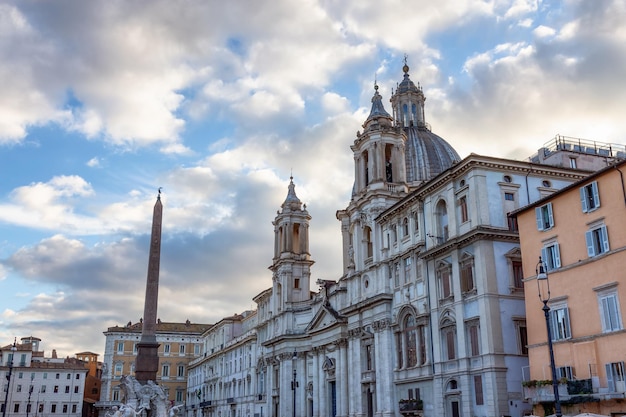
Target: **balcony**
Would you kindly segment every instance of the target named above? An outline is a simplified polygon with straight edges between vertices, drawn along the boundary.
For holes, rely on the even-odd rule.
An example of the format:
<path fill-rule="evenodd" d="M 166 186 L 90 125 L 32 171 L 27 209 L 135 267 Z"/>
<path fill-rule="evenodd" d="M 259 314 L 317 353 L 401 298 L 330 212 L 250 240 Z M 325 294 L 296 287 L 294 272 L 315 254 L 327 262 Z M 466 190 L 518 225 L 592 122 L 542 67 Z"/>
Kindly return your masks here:
<path fill-rule="evenodd" d="M 212 401 L 210 400 L 206 401 L 204 401 L 200 402 L 199 406 L 200 408 L 211 407 L 212 405 Z"/>
<path fill-rule="evenodd" d="M 236 402 L 235 398 L 232 397 L 228 397 L 226 401 L 228 405 L 229 404 L 235 404 Z"/>
<path fill-rule="evenodd" d="M 558 382 L 558 391 L 560 400 L 563 404 L 572 403 L 594 402 L 599 400 L 598 396 L 594 393 L 591 379 L 573 380 L 568 380 L 562 377 Z M 522 382 L 523 388 L 524 398 L 530 400 L 534 404 L 542 402 L 550 402 L 554 401 L 554 392 L 551 380 L 531 380 Z"/>
<path fill-rule="evenodd" d="M 423 415 L 422 410 L 423 412 L 423 401 L 418 399 L 403 399 L 399 401 L 399 409 L 400 413 L 404 416 L 415 416 L 415 417 Z"/>

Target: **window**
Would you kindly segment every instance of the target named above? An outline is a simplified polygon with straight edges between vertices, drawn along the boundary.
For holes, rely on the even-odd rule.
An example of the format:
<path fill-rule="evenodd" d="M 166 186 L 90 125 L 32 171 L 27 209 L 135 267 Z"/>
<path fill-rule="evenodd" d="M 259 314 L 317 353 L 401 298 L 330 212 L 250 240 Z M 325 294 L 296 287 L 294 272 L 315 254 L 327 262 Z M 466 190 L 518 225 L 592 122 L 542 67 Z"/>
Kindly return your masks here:
<path fill-rule="evenodd" d="M 62 410 L 64 410 L 61 412 L 66 413 L 68 412 L 68 406 L 67 404 L 63 404 Z"/>
<path fill-rule="evenodd" d="M 165 344 L 164 347 L 164 352 L 165 354 L 169 354 L 171 349 L 171 345 L 169 344 Z"/>
<path fill-rule="evenodd" d="M 70 393 L 70 386 L 65 386 L 65 393 Z"/>
<path fill-rule="evenodd" d="M 513 201 L 515 200 L 514 196 L 515 197 L 514 193 L 509 192 L 505 192 L 504 195 L 505 200 L 508 201 Z"/>
<path fill-rule="evenodd" d="M 410 282 L 412 265 L 412 258 L 410 257 L 406 257 L 408 258 L 404 258 L 404 282 L 406 283 Z"/>
<path fill-rule="evenodd" d="M 416 212 L 414 213 L 413 214 L 414 229 L 417 233 L 419 230 L 419 220 L 418 213 Z"/>
<path fill-rule="evenodd" d="M 41 393 L 45 393 L 46 391 L 46 385 L 42 385 L 40 389 L 40 391 Z"/>
<path fill-rule="evenodd" d="M 397 333 L 398 359 L 398 366 L 401 370 L 405 363 L 407 367 L 420 366 L 425 364 L 427 359 L 426 344 L 426 328 L 427 322 L 421 319 L 417 320 L 413 314 L 407 314 L 402 322 L 401 332 Z"/>
<path fill-rule="evenodd" d="M 373 255 L 373 246 L 372 241 L 371 230 L 367 225 L 364 229 L 364 240 L 366 252 L 366 257 L 370 259 Z"/>
<path fill-rule="evenodd" d="M 14 413 L 18 413 L 19 411 L 19 405 L 20 405 L 19 403 L 15 403 L 14 405 L 14 409 L 13 411 Z"/>
<path fill-rule="evenodd" d="M 177 368 L 177 376 L 180 377 L 184 377 L 184 365 L 179 365 Z"/>
<path fill-rule="evenodd" d="M 393 269 L 394 283 L 395 287 L 399 287 L 400 286 L 400 282 L 399 271 L 400 271 L 399 262 L 395 262 L 393 265 Z"/>
<path fill-rule="evenodd" d="M 454 323 L 442 328 L 442 335 L 443 341 L 442 345 L 444 349 L 443 356 L 446 360 L 452 360 L 456 358 L 456 332 Z"/>
<path fill-rule="evenodd" d="M 69 379 L 67 380 L 71 379 L 71 374 L 69 373 L 67 374 L 66 375 L 66 379 Z"/>
<path fill-rule="evenodd" d="M 573 380 L 575 377 L 572 366 L 563 366 L 561 367 L 557 367 L 556 370 L 557 375 L 557 379 L 565 378 L 569 380 Z"/>
<path fill-rule="evenodd" d="M 589 230 L 585 234 L 586 244 L 589 257 L 596 256 L 609 251 L 609 243 L 607 229 L 605 225 L 602 225 Z"/>
<path fill-rule="evenodd" d="M 536 218 L 538 230 L 546 230 L 552 228 L 554 225 L 554 220 L 552 208 L 552 203 L 548 203 L 540 207 L 536 207 L 535 210 L 536 214 Z"/>
<path fill-rule="evenodd" d="M 555 307 L 550 310 L 550 320 L 552 335 L 552 340 L 556 341 L 561 340 L 567 339 L 571 337 L 571 333 L 568 308 L 565 305 L 560 307 Z"/>
<path fill-rule="evenodd" d="M 598 189 L 597 181 L 595 181 L 580 188 L 580 195 L 582 207 L 582 212 L 590 212 L 598 208 L 600 204 Z"/>
<path fill-rule="evenodd" d="M 58 373 L 56 373 L 55 379 L 58 379 L 56 380 L 60 379 L 60 374 Z"/>
<path fill-rule="evenodd" d="M 118 342 L 117 345 L 117 353 L 119 354 L 123 354 L 124 352 L 124 342 Z"/>
<path fill-rule="evenodd" d="M 114 372 L 114 376 L 119 377 L 122 375 L 123 369 L 123 364 L 121 363 L 116 363 L 115 365 Z"/>
<path fill-rule="evenodd" d="M 20 384 L 18 384 L 16 388 L 16 392 L 19 392 L 17 393 L 21 392 L 22 388 L 22 385 Z"/>
<path fill-rule="evenodd" d="M 112 392 L 112 400 L 115 401 L 119 401 L 120 399 L 120 393 L 119 389 L 114 389 Z"/>
<path fill-rule="evenodd" d="M 464 254 L 460 263 L 460 267 L 461 289 L 463 293 L 475 291 L 475 284 L 473 271 L 474 267 L 474 258 L 468 253 Z"/>
<path fill-rule="evenodd" d="M 51 413 L 56 413 L 56 404 L 51 404 Z"/>
<path fill-rule="evenodd" d="M 522 264 L 521 260 L 512 260 L 511 263 L 512 268 L 513 288 L 516 289 L 524 289 L 523 278 L 524 280 Z"/>
<path fill-rule="evenodd" d="M 74 393 L 78 393 L 79 391 L 79 386 L 75 386 L 74 389 Z"/>
<path fill-rule="evenodd" d="M 300 278 L 294 278 L 294 289 L 300 289 Z"/>
<path fill-rule="evenodd" d="M 44 404 L 42 403 L 40 403 L 38 408 L 38 412 L 41 413 L 43 413 L 44 409 Z"/>
<path fill-rule="evenodd" d="M 29 404 L 28 402 L 26 409 L 27 414 L 31 413 L 32 409 L 30 402 Z"/>
<path fill-rule="evenodd" d="M 518 347 L 518 353 L 522 355 L 528 355 L 528 343 L 527 328 L 525 319 L 520 318 L 518 319 L 514 319 L 514 323 L 516 330 L 517 339 Z"/>
<path fill-rule="evenodd" d="M 162 377 L 169 377 L 169 365 L 165 364 L 162 367 Z"/>
<path fill-rule="evenodd" d="M 176 393 L 176 402 L 182 402 L 184 398 L 184 392 L 181 390 L 177 390 Z"/>
<path fill-rule="evenodd" d="M 622 329 L 621 317 L 618 298 L 616 289 L 614 286 L 608 290 L 598 293 L 598 299 L 602 324 L 603 332 L 610 332 L 620 330 Z"/>
<path fill-rule="evenodd" d="M 408 237 L 409 235 L 409 221 L 407 217 L 405 217 L 402 222 L 403 230 L 403 237 Z"/>
<path fill-rule="evenodd" d="M 570 168 L 576 169 L 577 167 L 577 162 L 575 157 L 571 157 L 570 156 L 569 161 Z"/>
<path fill-rule="evenodd" d="M 73 404 L 72 407 L 72 413 L 76 413 L 77 409 L 77 405 L 75 404 Z"/>
<path fill-rule="evenodd" d="M 196 356 L 200 355 L 201 347 L 201 345 L 199 344 L 195 344 L 194 347 L 194 355 Z"/>
<path fill-rule="evenodd" d="M 475 320 L 467 324 L 467 329 L 468 341 L 469 345 L 468 348 L 470 356 L 480 356 L 480 332 L 479 321 Z"/>
<path fill-rule="evenodd" d="M 451 265 L 445 262 L 441 262 L 437 270 L 437 275 L 439 287 L 440 295 L 440 299 L 445 299 L 452 296 L 451 271 Z"/>
<path fill-rule="evenodd" d="M 474 375 L 473 379 L 474 385 L 475 401 L 476 405 L 484 405 L 483 389 L 482 384 L 482 376 L 480 375 Z"/>
<path fill-rule="evenodd" d="M 59 389 L 59 387 L 60 386 L 56 385 L 55 384 L 53 392 L 56 393 L 58 393 Z"/>
<path fill-rule="evenodd" d="M 404 333 L 405 351 L 407 359 L 407 367 L 414 367 L 417 363 L 417 357 L 416 353 L 417 351 L 416 328 L 415 317 L 410 313 L 406 318 L 404 324 Z"/>
<path fill-rule="evenodd" d="M 622 392 L 626 391 L 625 386 L 625 378 L 624 361 L 619 362 L 609 363 L 605 365 L 606 369 L 608 392 Z"/>
<path fill-rule="evenodd" d="M 462 196 L 459 200 L 459 212 L 461 223 L 467 222 L 469 220 L 468 211 L 467 199 L 466 196 Z"/>
<path fill-rule="evenodd" d="M 448 222 L 447 207 L 445 201 L 441 200 L 436 206 L 437 228 L 437 244 L 441 244 L 448 240 L 449 236 L 448 226 Z"/>
<path fill-rule="evenodd" d="M 542 248 L 542 258 L 546 264 L 548 271 L 560 268 L 561 266 L 559 244 L 554 242 L 547 245 Z"/>
<path fill-rule="evenodd" d="M 47 379 L 48 374 L 46 373 L 43 374 L 43 379 Z"/>

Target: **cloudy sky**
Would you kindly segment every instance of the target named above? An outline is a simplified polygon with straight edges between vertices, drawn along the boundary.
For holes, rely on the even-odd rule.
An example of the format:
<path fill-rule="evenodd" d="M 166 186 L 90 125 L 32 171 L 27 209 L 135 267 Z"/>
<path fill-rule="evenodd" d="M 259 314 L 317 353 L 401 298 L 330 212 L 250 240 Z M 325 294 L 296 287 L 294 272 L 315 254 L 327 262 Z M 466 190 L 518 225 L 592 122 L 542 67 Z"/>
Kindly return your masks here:
<path fill-rule="evenodd" d="M 340 276 L 340 228 L 334 212 L 347 206 L 353 179 L 353 158 L 349 148 L 368 113 L 375 79 L 389 111 L 390 92 L 401 79 L 405 53 L 413 82 L 420 82 L 427 97 L 426 116 L 434 131 L 454 146 L 462 157 L 473 153 L 524 159 L 557 134 L 614 143 L 626 144 L 626 7 L 623 0 L 486 0 L 482 1 L 432 0 L 279 0 L 197 1 L 159 0 L 59 1 L 5 0 L 0 5 L 0 342 L 4 345 L 29 334 L 42 338 L 47 356 L 53 348 L 64 356 L 87 350 L 103 354 L 105 328 L 137 321 L 142 317 L 152 211 L 158 188 L 163 187 L 164 216 L 159 311 L 161 320 L 206 323 L 255 307 L 251 298 L 272 284 L 269 267 L 273 253 L 273 219 L 285 197 L 292 172 L 298 195 L 310 211 L 313 278 L 336 279 Z"/>

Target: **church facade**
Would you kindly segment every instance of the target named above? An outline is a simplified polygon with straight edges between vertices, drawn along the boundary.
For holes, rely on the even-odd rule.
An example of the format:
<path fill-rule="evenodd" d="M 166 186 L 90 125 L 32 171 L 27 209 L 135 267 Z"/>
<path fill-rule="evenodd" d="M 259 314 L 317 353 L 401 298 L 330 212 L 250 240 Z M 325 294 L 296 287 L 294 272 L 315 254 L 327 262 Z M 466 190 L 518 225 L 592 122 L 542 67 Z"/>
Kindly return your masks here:
<path fill-rule="evenodd" d="M 186 412 L 187 417 L 277 417 L 522 416 L 533 407 L 522 396 L 522 377 L 528 359 L 522 264 L 516 222 L 506 215 L 586 176 L 590 172 L 576 168 L 474 155 L 462 159 L 446 141 L 432 132 L 425 118 L 423 90 L 409 78 L 409 68 L 405 64 L 403 80 L 392 94 L 389 114 L 376 86 L 369 115 L 351 147 L 354 157 L 354 187 L 349 205 L 336 213 L 343 239 L 343 269 L 334 280 L 314 279 L 309 244 L 310 214 L 297 196 L 292 178 L 287 196 L 273 222 L 275 240 L 272 263 L 272 286 L 253 298 L 258 308 L 223 320 L 203 333 L 202 354 L 188 365 Z"/>

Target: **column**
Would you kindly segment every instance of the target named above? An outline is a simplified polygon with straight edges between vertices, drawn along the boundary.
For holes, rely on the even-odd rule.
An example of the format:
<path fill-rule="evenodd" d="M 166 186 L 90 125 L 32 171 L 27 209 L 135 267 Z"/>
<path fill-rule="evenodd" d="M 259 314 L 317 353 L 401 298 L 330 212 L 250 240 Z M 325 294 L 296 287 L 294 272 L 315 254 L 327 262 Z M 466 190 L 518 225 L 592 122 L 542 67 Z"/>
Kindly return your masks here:
<path fill-rule="evenodd" d="M 347 356 L 348 342 L 346 339 L 342 339 L 337 342 L 339 349 L 339 380 L 340 384 L 339 389 L 339 408 L 338 412 L 339 416 L 344 417 L 348 416 L 349 385 L 348 362 L 348 354 Z"/>

